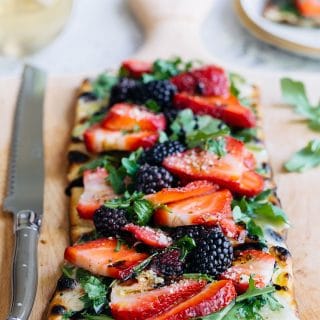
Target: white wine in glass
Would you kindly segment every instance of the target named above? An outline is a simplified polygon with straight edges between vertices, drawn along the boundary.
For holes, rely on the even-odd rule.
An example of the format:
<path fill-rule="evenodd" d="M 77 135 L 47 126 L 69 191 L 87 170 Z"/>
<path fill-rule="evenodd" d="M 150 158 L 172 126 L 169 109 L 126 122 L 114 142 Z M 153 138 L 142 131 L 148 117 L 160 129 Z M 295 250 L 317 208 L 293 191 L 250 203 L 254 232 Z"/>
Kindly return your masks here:
<path fill-rule="evenodd" d="M 0 54 L 9 56 L 20 57 L 27 55 L 36 51 L 48 44 L 55 38 L 62 29 L 69 17 L 72 9 L 72 0 L 0 0 Z"/>

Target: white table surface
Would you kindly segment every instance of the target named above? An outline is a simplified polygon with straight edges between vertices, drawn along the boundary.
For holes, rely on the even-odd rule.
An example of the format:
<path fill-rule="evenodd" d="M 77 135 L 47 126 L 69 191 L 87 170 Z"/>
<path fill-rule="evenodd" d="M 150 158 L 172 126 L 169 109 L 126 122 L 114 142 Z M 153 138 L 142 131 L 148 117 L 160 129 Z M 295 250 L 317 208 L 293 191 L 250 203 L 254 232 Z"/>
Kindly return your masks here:
<path fill-rule="evenodd" d="M 26 60 L 48 70 L 51 74 L 78 73 L 87 73 L 98 72 L 109 67 L 117 65 L 120 61 L 133 54 L 143 42 L 144 35 L 142 30 L 127 6 L 126 0 L 75 0 L 72 15 L 66 27 L 56 40 L 41 51 L 27 58 Z M 212 55 L 223 59 L 228 63 L 236 63 L 240 66 L 251 68 L 258 68 L 272 70 L 303 71 L 320 72 L 320 62 L 285 52 L 263 43 L 252 37 L 240 24 L 232 9 L 232 0 L 218 0 L 215 4 L 202 28 L 202 38 L 208 50 Z M 4 76 L 17 74 L 21 68 L 21 63 L 11 59 L 0 57 L 0 75 Z"/>

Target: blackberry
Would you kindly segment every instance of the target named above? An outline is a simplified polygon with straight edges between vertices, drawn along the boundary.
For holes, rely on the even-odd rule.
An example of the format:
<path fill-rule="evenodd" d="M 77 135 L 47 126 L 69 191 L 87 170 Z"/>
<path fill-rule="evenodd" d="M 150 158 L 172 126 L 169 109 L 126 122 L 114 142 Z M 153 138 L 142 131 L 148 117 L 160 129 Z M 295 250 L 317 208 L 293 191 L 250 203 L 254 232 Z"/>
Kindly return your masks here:
<path fill-rule="evenodd" d="M 138 104 L 143 104 L 147 101 L 153 98 L 150 97 L 149 91 L 148 91 L 145 83 L 137 83 L 136 85 L 131 91 L 130 97 L 132 102 Z"/>
<path fill-rule="evenodd" d="M 155 166 L 151 166 L 147 164 L 143 164 L 139 169 L 136 175 L 135 180 L 135 189 L 146 194 L 156 193 L 164 188 L 172 187 L 174 185 L 175 181 L 174 177 L 165 169 L 161 167 Z"/>
<path fill-rule="evenodd" d="M 94 224 L 97 231 L 100 234 L 107 237 L 112 236 L 120 236 L 122 232 L 121 233 L 121 228 L 128 223 L 126 216 L 126 211 L 122 209 L 106 208 L 108 207 L 102 206 L 95 211 L 93 218 Z"/>
<path fill-rule="evenodd" d="M 233 258 L 233 249 L 231 243 L 222 233 L 220 228 L 216 227 L 217 228 L 212 228 L 210 232 L 207 230 L 204 231 L 204 236 L 196 240 L 196 247 L 187 257 L 186 263 L 186 267 L 189 272 L 208 274 L 213 276 L 217 276 L 226 270 L 231 266 Z"/>
<path fill-rule="evenodd" d="M 160 253 L 154 257 L 153 258 L 150 265 L 151 270 L 152 270 L 159 276 L 172 280 L 182 275 L 184 271 L 183 264 L 183 263 L 180 259 L 181 254 L 179 249 L 169 249 Z"/>
<path fill-rule="evenodd" d="M 207 227 L 200 225 L 195 225 L 191 226 L 183 226 L 174 228 L 171 235 L 174 240 L 177 240 L 185 236 L 187 236 L 193 238 L 196 242 L 202 238 L 204 238 L 211 232 L 213 228 Z"/>
<path fill-rule="evenodd" d="M 137 82 L 135 80 L 128 78 L 121 78 L 119 82 L 112 87 L 110 95 L 109 104 L 111 106 L 116 103 L 124 101 L 128 101 L 132 100 L 133 94 L 137 86 Z"/>
<path fill-rule="evenodd" d="M 144 84 L 145 88 L 148 98 L 156 101 L 161 107 L 165 107 L 167 105 L 171 105 L 173 98 L 174 94 L 176 93 L 177 89 L 174 84 L 167 80 L 154 80 Z"/>
<path fill-rule="evenodd" d="M 171 141 L 169 140 L 162 143 L 158 143 L 153 147 L 145 151 L 142 156 L 141 161 L 143 161 L 149 164 L 154 165 L 161 165 L 164 159 L 169 156 L 174 154 L 182 152 L 186 150 L 186 148 L 183 144 L 178 141 Z"/>

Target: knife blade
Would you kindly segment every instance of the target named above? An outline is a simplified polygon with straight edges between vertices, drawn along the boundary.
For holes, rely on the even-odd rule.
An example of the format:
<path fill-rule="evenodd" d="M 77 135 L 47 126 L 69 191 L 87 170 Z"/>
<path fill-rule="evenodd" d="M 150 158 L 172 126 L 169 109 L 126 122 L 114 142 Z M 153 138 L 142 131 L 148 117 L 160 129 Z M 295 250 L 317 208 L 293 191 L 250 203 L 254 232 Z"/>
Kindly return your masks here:
<path fill-rule="evenodd" d="M 14 320 L 27 320 L 31 312 L 37 290 L 37 255 L 38 239 L 43 211 L 44 177 L 43 134 L 43 106 L 46 82 L 46 75 L 44 71 L 31 66 L 25 66 L 17 102 L 13 128 L 8 178 L 7 195 L 4 201 L 4 210 L 13 213 L 14 219 L 15 246 L 13 259 L 12 276 L 12 298 L 10 311 L 7 319 Z"/>

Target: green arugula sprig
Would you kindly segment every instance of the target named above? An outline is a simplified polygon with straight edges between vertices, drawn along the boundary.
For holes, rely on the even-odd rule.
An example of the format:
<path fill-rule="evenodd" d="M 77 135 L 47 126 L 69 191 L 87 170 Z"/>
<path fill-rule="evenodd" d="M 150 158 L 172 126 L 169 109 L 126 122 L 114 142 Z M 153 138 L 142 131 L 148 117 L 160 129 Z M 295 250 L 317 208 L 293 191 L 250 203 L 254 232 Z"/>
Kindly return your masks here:
<path fill-rule="evenodd" d="M 216 280 L 212 277 L 206 274 L 196 273 L 184 273 L 183 276 L 184 278 L 189 279 L 200 280 L 204 280 L 208 282 L 212 282 Z"/>
<path fill-rule="evenodd" d="M 92 315 L 86 313 L 82 314 L 82 315 L 85 320 L 113 320 L 115 319 L 109 316 L 100 314 L 101 315 Z"/>
<path fill-rule="evenodd" d="M 139 225 L 144 226 L 142 225 L 147 225 L 151 218 L 154 210 L 154 207 L 152 203 L 144 198 L 144 194 L 140 192 L 136 192 L 130 194 L 127 190 L 121 198 L 117 198 L 107 201 L 104 205 L 109 208 L 118 208 L 125 209 L 132 220 Z"/>
<path fill-rule="evenodd" d="M 81 298 L 84 303 L 86 309 L 92 309 L 98 314 L 101 312 L 103 307 L 107 305 L 108 301 L 107 298 L 107 294 L 110 288 L 111 280 L 107 278 L 103 277 L 94 276 L 89 272 L 83 269 L 76 269 L 76 278 L 79 282 L 85 293 Z"/>
<path fill-rule="evenodd" d="M 180 260 L 184 261 L 186 257 L 196 246 L 195 240 L 192 238 L 188 236 L 185 236 L 176 241 L 172 247 L 175 247 L 181 249 Z"/>
<path fill-rule="evenodd" d="M 306 94 L 305 87 L 303 83 L 299 81 L 295 81 L 291 79 L 287 78 L 281 78 L 281 89 L 283 98 L 285 102 L 293 106 L 295 112 L 303 116 L 308 123 L 309 128 L 315 131 L 320 131 L 320 104 L 313 106 L 310 102 Z"/>
<path fill-rule="evenodd" d="M 98 98 L 103 99 L 108 98 L 110 94 L 112 86 L 116 84 L 118 77 L 115 76 L 108 73 L 103 73 L 98 76 L 92 83 L 92 88 L 93 92 Z"/>
<path fill-rule="evenodd" d="M 260 227 L 259 222 L 263 221 L 275 226 L 288 223 L 288 219 L 284 211 L 279 207 L 274 205 L 268 201 L 268 199 L 272 192 L 272 190 L 266 190 L 254 198 L 249 198 L 243 197 L 239 200 L 234 200 L 232 204 L 233 210 L 233 216 L 236 223 L 244 223 L 249 234 L 257 237 L 260 241 L 264 242 L 264 230 Z"/>
<path fill-rule="evenodd" d="M 320 165 L 320 139 L 315 139 L 310 141 L 309 142 L 304 148 L 303 148 L 294 154 L 291 159 L 284 164 L 284 167 L 287 171 L 292 172 L 302 172 Z"/>
<path fill-rule="evenodd" d="M 249 286 L 246 292 L 239 296 L 230 304 L 225 308 L 218 312 L 201 318 L 201 320 L 264 320 L 259 311 L 265 306 L 267 306 L 273 311 L 277 311 L 284 307 L 280 303 L 273 295 L 276 289 L 272 286 L 268 286 L 264 288 L 259 288 L 255 287 L 254 279 L 250 275 L 249 282 Z"/>
<path fill-rule="evenodd" d="M 89 162 L 81 166 L 79 170 L 79 174 L 81 174 L 86 170 L 91 170 L 95 169 L 99 167 L 104 168 L 109 164 L 114 164 L 118 162 L 118 160 L 114 157 L 109 155 L 105 155 L 105 156 L 100 157 Z"/>
<path fill-rule="evenodd" d="M 95 159 L 80 167 L 79 174 L 81 174 L 86 170 L 92 170 L 99 167 L 105 168 L 108 173 L 107 182 L 109 182 L 113 189 L 117 194 L 122 194 L 126 189 L 125 180 L 124 182 L 126 176 L 134 176 L 138 170 L 140 166 L 138 161 L 144 149 L 140 148 L 135 151 L 131 153 L 128 157 L 123 157 L 119 166 L 119 159 L 112 156 L 108 155 L 103 156 L 99 158 Z"/>
<path fill-rule="evenodd" d="M 193 114 L 192 110 L 186 109 L 180 112 L 179 112 L 175 120 L 171 125 L 171 129 L 172 133 L 171 138 L 173 140 L 177 140 L 184 133 L 186 142 L 188 148 L 193 148 L 198 147 L 203 149 L 208 150 L 216 154 L 220 157 L 224 156 L 226 153 L 225 141 L 222 137 L 230 133 L 230 129 L 224 124 L 219 120 L 213 118 L 209 116 L 197 116 Z"/>
<path fill-rule="evenodd" d="M 153 64 L 152 71 L 153 72 L 149 74 L 145 74 L 141 77 L 143 82 L 147 82 L 155 80 L 165 80 L 170 78 L 182 72 L 184 72 L 188 71 L 192 68 L 197 64 L 201 64 L 202 63 L 198 60 L 193 60 L 184 62 L 181 58 L 177 57 L 175 58 L 166 60 L 162 59 L 157 59 Z"/>
<path fill-rule="evenodd" d="M 111 163 L 107 163 L 105 167 L 108 172 L 107 180 L 111 185 L 114 191 L 118 194 L 122 194 L 126 190 L 125 179 L 126 176 L 134 176 L 138 170 L 140 166 L 138 161 L 144 149 L 140 148 L 133 152 L 127 157 L 123 157 L 121 160 L 121 165 L 117 167 Z"/>
<path fill-rule="evenodd" d="M 251 91 L 248 92 L 248 88 L 252 90 L 252 85 L 248 83 L 246 79 L 240 75 L 235 73 L 229 73 L 230 89 L 231 94 L 236 97 L 243 106 L 250 107 L 252 103 Z"/>

